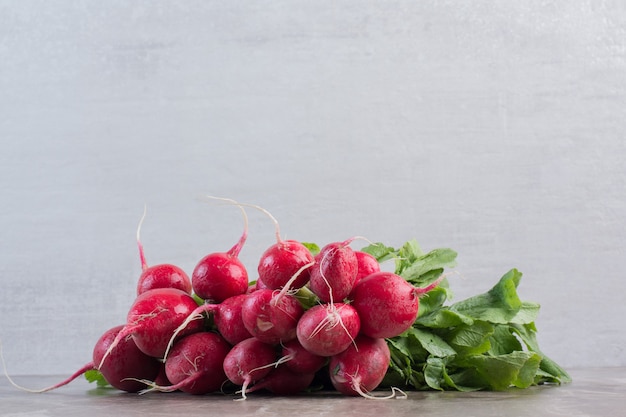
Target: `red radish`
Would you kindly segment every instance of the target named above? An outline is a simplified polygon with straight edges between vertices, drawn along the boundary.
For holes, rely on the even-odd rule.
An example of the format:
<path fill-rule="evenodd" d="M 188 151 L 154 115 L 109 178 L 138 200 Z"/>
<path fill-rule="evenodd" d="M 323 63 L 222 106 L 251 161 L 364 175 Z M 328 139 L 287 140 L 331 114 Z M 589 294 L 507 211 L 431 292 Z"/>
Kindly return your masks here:
<path fill-rule="evenodd" d="M 313 260 L 313 256 L 309 250 L 300 242 L 293 240 L 279 240 L 277 243 L 271 246 L 262 254 L 258 267 L 259 278 L 264 283 L 267 288 L 274 289 L 281 289 L 285 287 L 292 289 L 298 289 L 306 285 L 309 280 L 309 272 L 308 268 L 305 269 L 296 276 L 299 270 L 307 265 L 311 266 Z"/>
<path fill-rule="evenodd" d="M 276 364 L 276 352 L 273 346 L 266 344 L 255 338 L 251 337 L 236 344 L 225 357 L 223 364 L 223 368 L 226 376 L 232 383 L 242 386 L 242 399 L 246 398 L 247 387 L 253 382 L 263 378 L 270 373 Z"/>
<path fill-rule="evenodd" d="M 146 214 L 145 208 L 144 212 L 137 229 L 137 242 L 142 269 L 142 272 L 138 280 L 137 287 L 137 295 L 154 288 L 177 288 L 189 294 L 193 291 L 191 281 L 187 274 L 178 266 L 171 264 L 161 264 L 150 266 L 147 264 L 142 243 L 140 239 L 140 230 Z"/>
<path fill-rule="evenodd" d="M 315 373 L 302 373 L 293 371 L 284 365 L 281 365 L 274 369 L 264 378 L 248 389 L 248 393 L 264 389 L 274 394 L 286 396 L 291 395 L 295 395 L 303 391 L 309 387 L 315 377 Z"/>
<path fill-rule="evenodd" d="M 148 356 L 139 350 L 131 338 L 125 338 L 118 343 L 102 364 L 100 371 L 107 382 L 115 388 L 129 392 L 136 392 L 144 388 L 144 384 L 132 379 L 154 379 L 158 374 L 161 366 L 158 360 Z M 120 325 L 107 330 L 97 341 L 93 350 L 92 361 L 86 364 L 65 380 L 46 388 L 35 390 L 24 388 L 14 383 L 12 379 L 7 375 L 9 382 L 17 388 L 30 392 L 42 393 L 59 388 L 71 382 L 88 371 L 97 369 L 95 364 L 100 363 L 104 354 L 124 326 Z"/>
<path fill-rule="evenodd" d="M 354 251 L 357 259 L 358 269 L 357 276 L 355 280 L 355 285 L 363 278 L 373 273 L 380 271 L 380 265 L 376 258 L 370 254 L 366 252 L 360 251 Z"/>
<path fill-rule="evenodd" d="M 359 332 L 360 326 L 360 320 L 356 310 L 351 305 L 342 303 L 332 303 L 328 304 L 317 305 L 311 308 L 304 313 L 298 322 L 297 329 L 297 339 L 304 348 L 317 355 L 326 357 L 335 355 L 343 351 L 353 342 Z"/>
<path fill-rule="evenodd" d="M 354 239 L 354 237 L 343 242 L 338 242 L 329 244 L 323 247 L 315 258 L 315 264 L 310 271 L 310 290 L 317 295 L 322 302 L 342 302 L 350 293 L 354 286 L 358 270 L 358 262 L 353 250 L 348 246 Z"/>
<path fill-rule="evenodd" d="M 442 276 L 431 284 L 423 288 L 416 288 L 404 279 L 394 273 L 381 271 L 370 275 L 362 279 L 355 287 L 351 295 L 352 304 L 357 311 L 361 320 L 361 333 L 374 338 L 389 338 L 397 336 L 410 328 L 417 318 L 419 306 L 419 297 L 437 286 L 443 277 Z"/>
<path fill-rule="evenodd" d="M 187 336 L 179 340 L 173 347 L 164 366 L 167 380 L 171 381 L 172 385 L 166 386 L 160 386 L 147 380 L 141 381 L 149 387 L 145 392 L 154 390 L 168 392 L 179 390 L 186 393 L 198 395 L 218 391 L 226 379 L 222 364 L 230 349 L 230 345 L 217 333 L 207 332 L 199 332 Z"/>
<path fill-rule="evenodd" d="M 151 289 L 160 288 L 177 288 L 189 294 L 192 294 L 192 288 L 191 281 L 186 273 L 178 266 L 170 264 L 160 264 L 144 268 L 142 273 L 138 281 L 137 290 L 137 296 Z"/>
<path fill-rule="evenodd" d="M 327 362 L 327 358 L 312 353 L 303 347 L 297 339 L 294 339 L 283 344 L 282 353 L 284 359 L 284 365 L 294 372 L 306 374 L 312 374 L 322 369 Z"/>
<path fill-rule="evenodd" d="M 298 322 L 304 311 L 302 307 L 296 298 L 288 294 L 280 296 L 272 290 L 266 289 L 251 292 L 243 302 L 242 307 L 242 318 L 245 327 L 252 335 L 265 343 L 272 344 L 276 344 L 294 339 L 296 336 L 296 327 Z"/>
<path fill-rule="evenodd" d="M 369 393 L 378 387 L 387 372 L 390 361 L 390 351 L 385 339 L 374 339 L 359 334 L 354 345 L 349 346 L 345 351 L 331 358 L 329 364 L 329 370 L 332 385 L 340 392 L 346 395 L 355 396 L 359 395 L 371 398 L 381 398 L 371 396 Z"/>
<path fill-rule="evenodd" d="M 172 384 L 167 377 L 165 370 L 165 363 L 160 362 L 160 369 L 158 375 L 153 379 L 149 378 L 145 378 L 145 380 L 149 380 L 147 381 L 153 380 L 155 385 L 162 386 L 167 386 L 172 385 Z M 145 388 L 145 384 L 142 383 L 142 387 Z"/>
<path fill-rule="evenodd" d="M 147 355 L 158 358 L 162 358 L 166 352 L 172 336 L 177 329 L 198 306 L 195 300 L 188 294 L 183 291 L 172 288 L 158 288 L 147 291 L 136 298 L 127 315 L 127 323 L 108 348 L 99 364 L 98 369 L 102 367 L 103 362 L 120 341 L 131 336 L 139 349 Z M 180 332 L 180 336 L 200 331 L 204 324 L 200 322 L 193 322 Z"/>
<path fill-rule="evenodd" d="M 309 273 L 307 265 L 311 265 L 314 259 L 309 249 L 300 242 L 293 240 L 283 240 L 280 235 L 280 230 L 278 222 L 268 211 L 258 206 L 251 206 L 266 214 L 274 223 L 277 242 L 268 248 L 261 256 L 258 266 L 259 281 L 262 281 L 265 287 L 271 289 L 298 289 L 306 285 L 309 280 Z"/>
<path fill-rule="evenodd" d="M 232 345 L 234 345 L 243 340 L 252 337 L 251 333 L 247 330 L 243 322 L 242 313 L 242 307 L 243 301 L 247 298 L 247 294 L 241 294 L 229 298 L 218 304 L 211 304 L 207 303 L 197 307 L 175 330 L 171 336 L 166 350 L 163 359 L 166 360 L 170 349 L 180 333 L 186 329 L 189 324 L 195 320 L 203 320 L 206 314 L 213 314 L 213 319 L 219 333 Z"/>
<path fill-rule="evenodd" d="M 240 209 L 244 218 L 244 230 L 239 240 L 231 249 L 226 252 L 216 252 L 207 255 L 200 260 L 194 269 L 191 277 L 193 289 L 196 295 L 203 299 L 219 303 L 233 296 L 246 293 L 248 286 L 248 273 L 243 263 L 239 260 L 238 256 L 247 238 L 248 232 L 248 220 L 244 209 L 234 201 L 228 200 L 237 205 Z"/>
<path fill-rule="evenodd" d="M 155 379 L 161 369 L 161 363 L 156 359 L 143 353 L 137 346 L 132 338 L 126 338 L 121 340 L 103 363 L 99 370 L 107 382 L 117 389 L 129 392 L 136 392 L 142 389 L 143 385 L 130 378 L 143 379 Z M 123 330 L 124 326 L 120 325 L 109 330 L 102 335 L 94 347 L 93 356 L 93 364 L 100 364 L 109 347 L 114 341 L 119 333 Z"/>
<path fill-rule="evenodd" d="M 264 284 L 262 280 L 258 279 L 257 280 L 250 284 L 248 288 L 247 293 L 250 293 L 255 291 L 259 289 L 268 289 L 268 287 Z"/>
<path fill-rule="evenodd" d="M 232 296 L 220 303 L 214 311 L 214 322 L 219 332 L 232 346 L 248 338 L 252 337 L 251 333 L 247 330 L 244 324 L 242 314 L 242 307 L 243 303 L 247 297 L 247 294 Z"/>

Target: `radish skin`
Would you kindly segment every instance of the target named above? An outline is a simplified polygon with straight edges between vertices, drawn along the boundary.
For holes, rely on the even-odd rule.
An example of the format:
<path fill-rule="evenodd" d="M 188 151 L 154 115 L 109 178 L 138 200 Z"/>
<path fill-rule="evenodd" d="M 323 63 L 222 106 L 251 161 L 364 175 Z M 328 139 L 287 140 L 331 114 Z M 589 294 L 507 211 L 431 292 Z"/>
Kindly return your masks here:
<path fill-rule="evenodd" d="M 236 344 L 226 356 L 223 363 L 223 367 L 226 377 L 233 383 L 242 387 L 241 391 L 242 399 L 245 399 L 248 386 L 252 383 L 263 378 L 270 373 L 276 362 L 276 353 L 274 347 L 263 342 L 253 337 L 251 337 Z"/>
<path fill-rule="evenodd" d="M 329 370 L 332 385 L 342 394 L 350 396 L 361 396 L 372 398 L 369 393 L 378 387 L 386 374 L 390 361 L 390 353 L 388 345 L 384 339 L 376 339 L 361 335 L 356 340 L 354 345 L 349 346 L 345 351 L 331 358 L 329 364 Z"/>
<path fill-rule="evenodd" d="M 157 358 L 163 358 L 167 350 L 173 335 L 177 329 L 198 306 L 195 300 L 188 294 L 183 291 L 172 288 L 157 288 L 143 293 L 136 298 L 127 315 L 127 323 L 118 334 L 105 353 L 98 365 L 98 369 L 102 368 L 103 362 L 120 341 L 125 338 L 131 336 L 139 349 L 147 355 Z M 178 333 L 182 336 L 202 330 L 204 324 L 195 320 Z"/>
<path fill-rule="evenodd" d="M 355 255 L 357 259 L 357 276 L 355 280 L 355 285 L 363 278 L 373 273 L 380 271 L 380 265 L 376 258 L 370 254 L 366 252 L 360 251 L 354 251 Z"/>
<path fill-rule="evenodd" d="M 351 305 L 342 303 L 333 303 L 314 306 L 305 312 L 298 322 L 297 329 L 297 339 L 304 348 L 310 352 L 317 355 L 327 357 L 335 355 L 345 350 L 349 345 L 353 343 L 359 332 L 360 328 L 360 320 L 356 310 Z"/>
<path fill-rule="evenodd" d="M 213 319 L 218 331 L 231 345 L 235 345 L 240 342 L 253 336 L 246 328 L 243 321 L 242 312 L 243 301 L 247 298 L 247 294 L 232 296 L 220 303 L 213 313 Z"/>
<path fill-rule="evenodd" d="M 414 287 L 403 278 L 391 272 L 381 271 L 370 275 L 362 279 L 355 287 L 351 295 L 352 304 L 357 311 L 361 321 L 361 333 L 374 338 L 391 338 L 401 334 L 412 326 L 418 316 L 420 296 L 435 288 L 443 278 L 442 276 L 431 284 L 423 288 Z"/>
<path fill-rule="evenodd" d="M 257 270 L 260 279 L 268 289 L 282 289 L 286 287 L 289 289 L 299 289 L 308 283 L 310 277 L 310 273 L 308 267 L 301 271 L 299 270 L 307 265 L 311 266 L 314 259 L 308 248 L 298 241 L 292 240 L 279 240 L 277 243 L 269 247 L 261 256 Z M 298 274 L 296 279 L 291 279 Z"/>
<path fill-rule="evenodd" d="M 296 298 L 288 294 L 279 298 L 273 290 L 265 289 L 257 290 L 249 294 L 242 304 L 242 317 L 244 325 L 251 335 L 268 344 L 277 344 L 291 340 L 296 338 L 296 330 L 297 324 L 304 311 L 302 307 Z"/>
<path fill-rule="evenodd" d="M 294 372 L 284 365 L 281 365 L 274 369 L 263 379 L 248 389 L 248 393 L 264 389 L 276 395 L 287 396 L 295 395 L 303 391 L 309 387 L 315 377 L 315 373 L 306 373 Z"/>
<path fill-rule="evenodd" d="M 336 302 L 341 302 L 350 295 L 356 280 L 358 269 L 358 262 L 353 250 L 348 246 L 354 239 L 354 237 L 343 242 L 338 242 L 329 244 L 323 247 L 315 258 L 315 264 L 310 271 L 310 278 L 309 283 L 311 291 L 317 295 L 323 303 Z"/>
<path fill-rule="evenodd" d="M 282 344 L 282 356 L 284 359 L 284 365 L 296 373 L 313 374 L 321 370 L 328 361 L 328 358 L 317 355 L 304 348 L 296 338 L 292 340 Z"/>
<path fill-rule="evenodd" d="M 149 380 L 141 380 L 147 387 L 142 393 L 153 391 L 169 392 L 180 391 L 195 395 L 200 395 L 218 391 L 226 379 L 222 365 L 224 360 L 230 349 L 230 345 L 217 333 L 207 332 L 199 332 L 187 336 L 179 340 L 173 347 L 164 366 L 167 379 L 172 384 L 168 386 L 161 386 Z"/>
<path fill-rule="evenodd" d="M 226 252 L 216 252 L 207 255 L 200 260 L 194 269 L 191 278 L 193 290 L 197 296 L 205 300 L 209 300 L 216 303 L 219 303 L 233 296 L 243 294 L 247 291 L 249 282 L 247 269 L 238 257 L 247 239 L 248 233 L 248 218 L 246 212 L 241 205 L 232 200 L 222 199 L 238 206 L 242 213 L 244 221 L 244 229 L 239 239 L 231 249 Z"/>

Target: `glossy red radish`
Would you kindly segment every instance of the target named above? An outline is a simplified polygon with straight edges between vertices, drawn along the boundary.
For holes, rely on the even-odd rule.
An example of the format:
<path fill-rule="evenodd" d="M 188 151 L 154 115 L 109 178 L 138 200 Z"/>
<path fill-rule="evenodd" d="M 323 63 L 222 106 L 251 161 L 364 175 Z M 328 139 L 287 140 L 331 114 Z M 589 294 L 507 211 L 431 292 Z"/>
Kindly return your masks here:
<path fill-rule="evenodd" d="M 263 282 L 259 279 L 258 279 L 251 283 L 250 284 L 247 290 L 247 293 L 250 293 L 255 291 L 259 289 L 268 289 Z"/>
<path fill-rule="evenodd" d="M 267 248 L 261 256 L 259 262 L 257 269 L 259 277 L 259 281 L 262 281 L 265 288 L 274 289 L 299 289 L 308 283 L 309 279 L 309 272 L 308 267 L 312 266 L 314 259 L 309 249 L 300 242 L 295 240 L 283 240 L 280 235 L 280 230 L 279 223 L 273 215 L 261 207 L 257 206 L 251 206 L 261 211 L 269 217 L 273 222 L 275 226 L 276 243 Z"/>
<path fill-rule="evenodd" d="M 125 338 L 118 343 L 102 364 L 100 371 L 105 380 L 114 388 L 128 392 L 139 392 L 145 385 L 133 379 L 153 379 L 158 375 L 161 364 L 157 359 L 146 355 L 138 349 L 132 338 Z M 46 388 L 34 390 L 19 386 L 6 374 L 8 381 L 17 388 L 30 392 L 41 393 L 53 390 L 68 384 L 86 372 L 97 369 L 95 365 L 100 363 L 106 351 L 124 326 L 120 325 L 112 328 L 103 333 L 94 346 L 92 357 L 92 361 L 86 364 L 65 380 Z"/>
<path fill-rule="evenodd" d="M 167 379 L 173 385 L 165 386 L 160 386 L 150 381 L 141 381 L 149 387 L 144 392 L 156 390 L 164 392 L 179 391 L 196 395 L 205 394 L 218 391 L 226 379 L 223 369 L 223 362 L 231 347 L 219 334 L 211 332 L 199 332 L 184 337 L 175 343 L 165 364 L 165 371 Z"/>
<path fill-rule="evenodd" d="M 141 384 L 131 379 L 155 379 L 159 373 L 162 364 L 155 358 L 147 355 L 138 348 L 133 338 L 128 338 L 122 339 L 104 362 L 102 360 L 109 347 L 115 340 L 118 334 L 123 330 L 124 326 L 120 325 L 109 330 L 102 335 L 94 347 L 93 356 L 93 364 L 102 364 L 99 369 L 106 381 L 112 386 L 120 390 L 131 392 L 139 392 L 143 387 Z"/>
<path fill-rule="evenodd" d="M 352 304 L 357 311 L 361 320 L 361 333 L 374 338 L 389 338 L 397 336 L 410 328 L 415 321 L 418 315 L 420 296 L 435 288 L 443 278 L 443 276 L 424 288 L 418 288 L 412 285 L 403 278 L 391 272 L 381 271 L 370 275 L 360 280 L 351 294 Z"/>
<path fill-rule="evenodd" d="M 264 378 L 248 389 L 248 393 L 260 390 L 266 390 L 276 395 L 286 396 L 295 395 L 302 392 L 308 388 L 314 380 L 315 374 L 313 373 L 307 373 L 295 372 L 284 365 L 281 365 L 274 369 Z"/>
<path fill-rule="evenodd" d="M 380 271 L 380 265 L 376 258 L 372 255 L 366 252 L 360 251 L 354 251 L 355 255 L 356 255 L 358 268 L 357 269 L 357 276 L 355 280 L 355 285 L 363 278 L 373 273 Z"/>
<path fill-rule="evenodd" d="M 239 207 L 242 213 L 244 220 L 244 231 L 234 246 L 226 252 L 216 252 L 208 254 L 200 260 L 193 270 L 191 279 L 194 293 L 201 298 L 215 303 L 219 303 L 233 296 L 243 294 L 247 291 L 249 282 L 247 270 L 245 266 L 238 257 L 246 241 L 248 233 L 248 219 L 245 211 L 242 206 L 231 200 L 227 200 Z"/>
<path fill-rule="evenodd" d="M 265 343 L 276 344 L 294 339 L 296 336 L 296 329 L 298 321 L 304 312 L 304 310 L 296 298 L 288 294 L 280 296 L 272 290 L 266 289 L 251 292 L 243 302 L 242 307 L 242 318 L 245 327 L 252 335 Z"/>
<path fill-rule="evenodd" d="M 268 375 L 276 365 L 276 359 L 277 355 L 274 347 L 268 344 L 262 342 L 256 338 L 252 337 L 237 343 L 224 358 L 223 367 L 226 376 L 233 384 L 241 386 L 241 390 L 242 398 L 245 399 L 248 386 L 252 383 L 261 379 Z"/>
<path fill-rule="evenodd" d="M 171 337 L 163 357 L 165 361 L 171 348 L 181 332 L 185 331 L 191 322 L 198 320 L 203 320 L 213 314 L 213 321 L 219 333 L 232 345 L 233 345 L 252 336 L 245 326 L 243 321 L 242 304 L 249 294 L 241 294 L 229 298 L 218 304 L 205 303 L 199 306 L 176 328 Z"/>
<path fill-rule="evenodd" d="M 328 360 L 328 358 L 317 355 L 304 348 L 296 338 L 282 344 L 282 356 L 284 359 L 284 365 L 296 373 L 313 374 L 317 372 L 324 367 Z"/>
<path fill-rule="evenodd" d="M 349 245 L 354 239 L 354 237 L 343 242 L 337 242 L 325 245 L 315 257 L 315 263 L 310 270 L 310 280 L 309 284 L 311 291 L 317 295 L 323 303 L 334 302 L 341 302 L 349 295 L 353 288 L 355 283 L 358 271 L 358 263 L 356 255 Z"/>
<path fill-rule="evenodd" d="M 127 315 L 127 323 L 119 333 L 109 347 L 98 365 L 99 370 L 106 358 L 117 345 L 124 339 L 131 336 L 139 349 L 147 355 L 158 358 L 162 358 L 166 352 L 173 335 L 177 329 L 198 306 L 195 300 L 188 294 L 178 289 L 170 288 L 158 288 L 147 291 L 138 296 L 133 303 Z M 203 330 L 203 323 L 195 320 L 179 333 L 179 337 Z"/>
<path fill-rule="evenodd" d="M 192 292 L 192 284 L 190 279 L 183 269 L 175 265 L 166 263 L 149 266 L 145 257 L 143 245 L 140 238 L 140 230 L 146 215 L 146 211 L 144 208 L 144 212 L 138 226 L 136 236 L 140 259 L 141 263 L 142 271 L 137 283 L 137 296 L 151 289 L 160 288 L 177 288 L 189 294 Z"/>
<path fill-rule="evenodd" d="M 327 357 L 335 355 L 345 350 L 349 345 L 353 343 L 360 330 L 360 320 L 356 310 L 351 305 L 342 303 L 325 304 L 317 305 L 307 310 L 302 316 L 298 322 L 297 329 L 297 339 L 304 348 L 317 355 Z"/>
<path fill-rule="evenodd" d="M 231 344 L 234 345 L 248 338 L 252 337 L 251 333 L 245 327 L 243 320 L 242 306 L 247 297 L 247 293 L 231 297 L 225 300 L 217 306 L 213 313 L 213 319 L 218 332 Z"/>
<path fill-rule="evenodd" d="M 374 396 L 369 393 L 376 389 L 382 381 L 388 369 L 390 361 L 390 351 L 385 339 L 374 339 L 360 334 L 355 344 L 350 346 L 343 352 L 330 358 L 329 367 L 330 378 L 333 386 L 344 395 L 355 396 L 360 395 L 369 398 L 392 398 L 397 391 L 394 389 L 391 396 L 381 397 Z"/>

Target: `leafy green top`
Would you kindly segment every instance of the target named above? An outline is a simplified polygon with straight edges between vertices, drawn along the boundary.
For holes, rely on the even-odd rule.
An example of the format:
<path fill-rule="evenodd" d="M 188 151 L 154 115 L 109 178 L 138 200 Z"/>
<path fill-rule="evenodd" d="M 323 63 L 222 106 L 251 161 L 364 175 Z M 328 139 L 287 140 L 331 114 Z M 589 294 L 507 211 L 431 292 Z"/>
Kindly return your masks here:
<path fill-rule="evenodd" d="M 452 297 L 446 278 L 439 287 L 427 293 L 420 301 L 419 315 L 412 328 L 401 335 L 387 340 L 391 351 L 392 361 L 383 384 L 423 390 L 429 389 L 469 391 L 482 390 L 502 390 L 512 387 L 526 388 L 532 385 L 551 383 L 564 383 L 572 381 L 567 372 L 541 352 L 537 342 L 535 320 L 539 311 L 539 304 L 520 300 L 517 291 L 522 275 L 517 269 L 510 269 L 489 291 L 452 304 L 445 304 Z M 416 286 L 425 286 L 440 276 L 445 268 L 455 266 L 456 252 L 450 249 L 436 249 L 424 254 L 416 241 L 409 241 L 397 250 L 379 243 L 367 246 L 362 250 L 376 257 L 380 261 L 395 259 L 395 272 Z"/>

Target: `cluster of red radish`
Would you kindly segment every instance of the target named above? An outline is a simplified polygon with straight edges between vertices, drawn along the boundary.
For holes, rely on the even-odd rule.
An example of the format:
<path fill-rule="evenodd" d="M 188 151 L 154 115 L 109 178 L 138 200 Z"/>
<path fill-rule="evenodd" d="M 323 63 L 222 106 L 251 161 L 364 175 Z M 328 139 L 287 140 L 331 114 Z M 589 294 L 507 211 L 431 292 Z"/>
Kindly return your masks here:
<path fill-rule="evenodd" d="M 257 206 L 275 222 L 277 241 L 262 254 L 258 266 L 258 279 L 251 285 L 246 268 L 238 257 L 248 235 L 248 221 L 244 205 L 228 200 L 241 209 L 245 222 L 244 233 L 229 251 L 211 253 L 200 260 L 190 277 L 180 268 L 171 264 L 147 265 L 137 231 L 142 270 L 137 287 L 137 296 L 128 312 L 126 324 L 107 330 L 95 345 L 92 361 L 65 381 L 40 391 L 46 391 L 64 385 L 88 370 L 98 369 L 110 385 L 126 392 L 179 391 L 194 394 L 218 392 L 227 384 L 233 385 L 244 400 L 247 393 L 262 389 L 278 395 L 291 395 L 308 390 L 318 373 L 324 372 L 336 390 L 343 394 L 369 397 L 382 381 L 390 362 L 390 352 L 385 339 L 400 335 L 413 324 L 417 316 L 420 296 L 437 285 L 437 281 L 425 288 L 417 288 L 391 272 L 382 271 L 374 256 L 350 247 L 354 238 L 328 244 L 314 255 L 301 241 L 281 239 L 278 223 L 269 212 Z M 316 303 L 308 307 L 297 298 L 304 291 L 315 296 Z"/>

